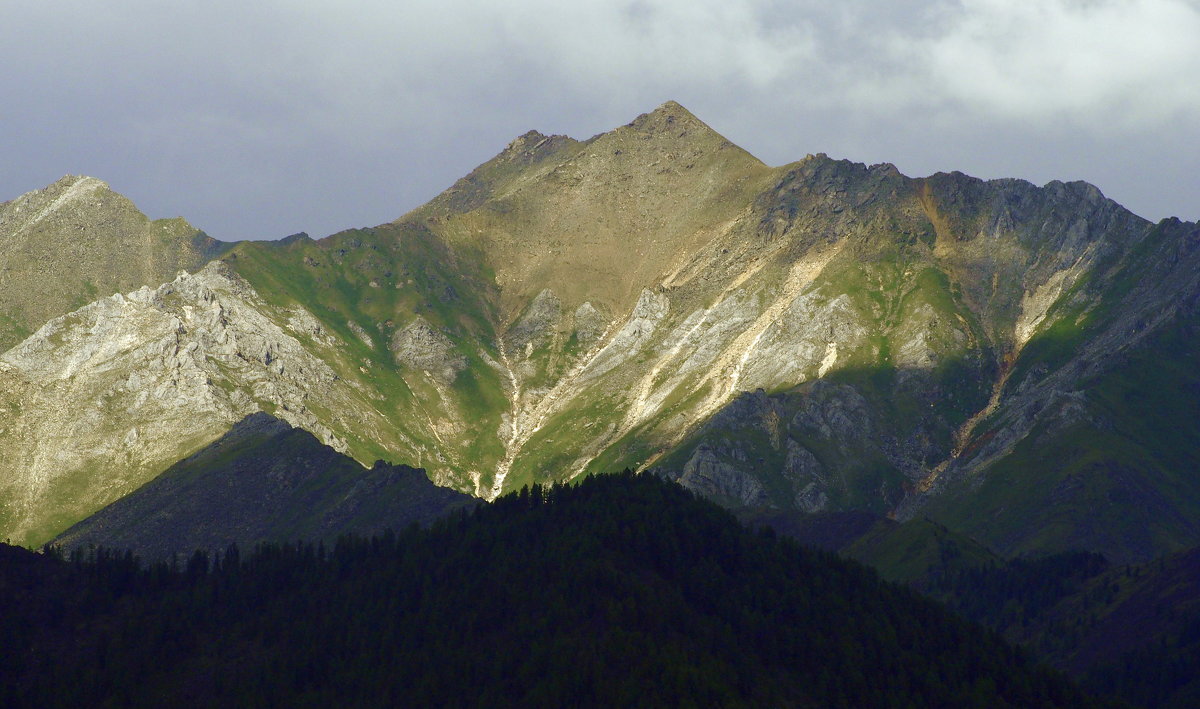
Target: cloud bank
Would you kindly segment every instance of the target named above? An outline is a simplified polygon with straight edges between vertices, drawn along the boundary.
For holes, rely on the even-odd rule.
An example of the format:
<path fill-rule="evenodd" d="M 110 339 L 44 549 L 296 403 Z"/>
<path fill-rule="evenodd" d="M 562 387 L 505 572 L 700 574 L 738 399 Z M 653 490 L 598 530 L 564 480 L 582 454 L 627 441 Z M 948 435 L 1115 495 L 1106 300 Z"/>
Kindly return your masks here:
<path fill-rule="evenodd" d="M 1 28 L 0 125 L 7 168 L 0 175 L 0 200 L 43 185 L 70 171 L 104 178 L 154 216 L 183 215 L 220 238 L 275 238 L 303 228 L 316 235 L 391 219 L 435 194 L 529 127 L 585 137 L 622 123 L 672 97 L 728 136 L 772 164 L 820 151 L 868 162 L 892 161 L 911 175 L 956 168 L 984 177 L 1087 179 L 1144 216 L 1200 218 L 1200 81 L 1200 4 L 1194 0 L 1101 0 L 858 2 L 666 0 L 480 3 L 455 0 L 407 2 L 164 2 L 137 0 L 104 4 L 69 0 L 7 7 Z"/>

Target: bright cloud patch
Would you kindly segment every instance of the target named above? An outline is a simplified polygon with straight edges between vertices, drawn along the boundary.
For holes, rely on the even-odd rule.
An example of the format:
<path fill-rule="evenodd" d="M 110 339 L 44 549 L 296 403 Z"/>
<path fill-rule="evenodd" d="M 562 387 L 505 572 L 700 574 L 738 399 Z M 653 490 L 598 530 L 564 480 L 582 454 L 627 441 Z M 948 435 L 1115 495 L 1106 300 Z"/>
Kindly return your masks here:
<path fill-rule="evenodd" d="M 930 42 L 912 46 L 919 70 L 926 71 L 933 87 L 973 107 L 1015 117 L 1038 117 L 1071 114 L 1081 118 L 1098 111 L 1100 119 L 1128 124 L 1155 123 L 1181 112 L 1200 110 L 1200 54 L 1196 38 L 1200 36 L 1200 7 L 1188 0 L 1055 0 L 1025 3 L 1002 0 L 964 0 L 960 7 L 942 10 L 938 18 L 944 30 Z"/>

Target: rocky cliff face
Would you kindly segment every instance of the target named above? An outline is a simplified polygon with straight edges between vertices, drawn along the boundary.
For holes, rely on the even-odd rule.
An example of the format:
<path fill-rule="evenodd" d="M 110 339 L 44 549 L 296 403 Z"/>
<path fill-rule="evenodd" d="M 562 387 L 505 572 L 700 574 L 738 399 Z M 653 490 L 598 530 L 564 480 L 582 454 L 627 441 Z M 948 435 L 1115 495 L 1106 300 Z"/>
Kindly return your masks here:
<path fill-rule="evenodd" d="M 1130 392 L 1180 390 L 1195 385 L 1186 367 L 1160 371 L 1155 382 L 1137 380 L 1138 362 L 1171 351 L 1191 356 L 1189 333 L 1197 290 L 1196 225 L 1142 221 L 1082 182 L 1037 187 L 1018 180 L 981 181 L 956 173 L 912 180 L 889 165 L 864 166 L 819 155 L 771 169 L 723 139 L 677 104 L 669 103 L 621 128 L 585 141 L 528 133 L 434 201 L 390 224 L 313 240 L 240 244 L 207 269 L 162 288 L 98 302 L 53 323 L 3 356 L 9 407 L 24 406 L 0 438 L 16 461 L 7 526 L 32 540 L 128 489 L 256 407 L 271 409 L 366 463 L 382 457 L 425 467 L 434 480 L 488 498 L 524 485 L 628 466 L 650 468 L 731 505 L 814 511 L 863 510 L 896 516 L 932 514 L 1006 552 L 1086 545 L 1132 558 L 1200 539 L 1190 512 L 1200 510 L 1200 485 L 1188 477 L 1190 457 L 1135 456 L 1163 444 L 1161 424 L 1142 426 L 1149 409 L 1178 420 L 1187 407 L 1143 405 Z M 1097 530 L 1118 518 L 1153 531 L 1124 546 Z M 1096 501 L 1109 494 L 1138 504 L 1095 515 Z M 1200 433 L 1190 422 L 1169 444 L 1178 448 Z M 61 500 L 77 500 L 69 515 L 45 517 Z M 1092 467 L 1071 469 L 1076 452 Z M 58 478 L 65 493 L 47 493 Z"/>
<path fill-rule="evenodd" d="M 333 371 L 319 354 L 334 342 L 315 318 L 303 308 L 271 309 L 251 288 L 217 261 L 193 275 L 185 272 L 161 287 L 110 296 L 50 322 L 0 358 L 0 407 L 5 415 L 0 437 L 0 459 L 5 461 L 3 518 L 5 534 L 24 542 L 36 540 L 128 493 L 183 456 L 221 435 L 236 421 L 260 409 L 272 410 L 282 419 L 311 430 L 325 443 L 345 451 L 346 441 L 330 424 L 344 432 L 350 421 L 370 423 L 369 401 Z M 338 415 L 320 416 L 308 407 L 316 402 L 322 412 L 337 411 Z"/>

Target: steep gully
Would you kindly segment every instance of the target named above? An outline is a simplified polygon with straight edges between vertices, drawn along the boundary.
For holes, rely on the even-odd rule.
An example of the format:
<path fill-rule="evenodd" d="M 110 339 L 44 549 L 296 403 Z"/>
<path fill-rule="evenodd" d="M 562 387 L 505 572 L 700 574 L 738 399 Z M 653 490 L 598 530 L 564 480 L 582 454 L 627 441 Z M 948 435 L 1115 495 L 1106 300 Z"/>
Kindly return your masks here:
<path fill-rule="evenodd" d="M 669 443 L 652 454 L 642 465 L 650 466 L 699 425 L 738 394 L 746 366 L 766 332 L 820 274 L 828 263 L 842 250 L 844 243 L 839 242 L 793 264 L 778 293 L 758 314 L 753 321 L 724 347 L 714 363 L 694 386 L 711 385 L 711 393 L 689 417 L 689 424 L 674 432 Z M 618 321 L 611 321 L 594 345 L 532 407 L 524 406 L 521 380 L 502 335 L 498 340 L 498 354 L 507 380 L 510 399 L 509 428 L 503 456 L 492 485 L 485 496 L 492 499 L 500 494 L 505 480 L 521 450 L 551 416 L 560 411 L 582 388 L 582 381 L 597 358 L 613 344 L 619 330 L 613 327 Z M 719 304 L 761 270 L 781 248 L 781 244 L 758 258 L 746 269 L 737 275 L 697 317 L 689 317 L 678 327 L 687 329 L 673 333 L 674 344 L 654 360 L 633 390 L 633 396 L 619 426 L 609 433 L 593 451 L 579 460 L 571 477 L 580 475 L 598 455 L 657 413 L 666 396 L 653 396 L 662 376 L 695 342 L 692 336 L 703 327 Z M 836 358 L 836 344 L 832 343 L 820 368 L 826 372 Z M 634 320 L 632 315 L 622 323 L 627 327 Z"/>

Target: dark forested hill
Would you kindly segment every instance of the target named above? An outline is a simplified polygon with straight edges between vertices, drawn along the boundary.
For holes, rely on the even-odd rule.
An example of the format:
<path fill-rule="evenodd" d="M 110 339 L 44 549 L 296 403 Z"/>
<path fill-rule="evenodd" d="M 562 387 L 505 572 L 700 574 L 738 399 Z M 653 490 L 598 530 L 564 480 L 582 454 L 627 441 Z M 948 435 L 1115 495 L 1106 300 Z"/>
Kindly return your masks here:
<path fill-rule="evenodd" d="M 533 488 L 435 524 L 369 539 L 344 539 L 335 546 L 265 546 L 252 553 L 197 554 L 176 570 L 165 563 L 142 569 L 131 556 L 97 551 L 88 559 L 65 560 L 4 546 L 0 557 L 0 706 L 26 706 L 716 706 L 1089 706 L 1088 700 L 1061 677 L 1036 666 L 997 637 L 859 566 L 773 536 L 749 532 L 718 507 L 654 477 L 628 474 L 588 479 L 576 487 Z"/>
<path fill-rule="evenodd" d="M 1098 555 L 1081 552 L 1060 554 L 1038 559 L 1018 559 L 996 564 L 948 569 L 931 575 L 927 590 L 959 613 L 1001 631 L 1009 639 L 1029 647 L 1037 655 L 1075 675 L 1094 691 L 1115 694 L 1137 705 L 1151 707 L 1194 707 L 1200 703 L 1200 549 L 1194 549 L 1140 565 L 1114 565 Z"/>
<path fill-rule="evenodd" d="M 1191 707 L 1200 705 L 1200 547 L 1141 564 L 1115 564 L 1096 553 L 1077 551 L 1044 556 L 1003 559 L 972 540 L 925 518 L 900 523 L 860 513 L 824 513 L 812 515 L 767 510 L 742 512 L 741 519 L 753 527 L 767 527 L 802 544 L 820 547 L 870 565 L 888 580 L 902 582 L 947 605 L 953 611 L 993 629 L 1039 658 L 1079 679 L 1085 688 L 1147 707 Z"/>

